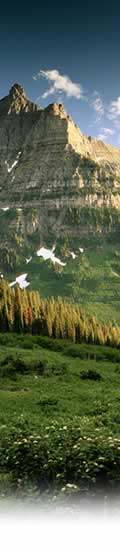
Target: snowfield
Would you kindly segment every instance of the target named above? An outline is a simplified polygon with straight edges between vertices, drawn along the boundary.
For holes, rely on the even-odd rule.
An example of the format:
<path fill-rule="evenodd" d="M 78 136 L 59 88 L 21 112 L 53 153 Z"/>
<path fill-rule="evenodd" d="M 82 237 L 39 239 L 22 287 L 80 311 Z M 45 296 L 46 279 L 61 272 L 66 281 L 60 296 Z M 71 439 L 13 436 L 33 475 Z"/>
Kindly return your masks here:
<path fill-rule="evenodd" d="M 67 264 L 63 262 L 58 258 L 56 257 L 54 253 L 55 248 L 55 244 L 52 249 L 52 250 L 45 248 L 46 247 L 41 247 L 37 252 L 37 256 L 45 258 L 43 259 L 46 260 L 52 259 L 51 260 L 54 264 L 57 263 L 62 266 L 64 266 Z"/>
<path fill-rule="evenodd" d="M 23 289 L 27 287 L 30 283 L 27 281 L 26 280 L 27 275 L 26 273 L 21 275 L 17 277 L 16 277 L 15 281 L 14 281 L 11 283 L 10 284 L 11 288 L 12 287 L 16 284 L 18 283 L 20 288 Z"/>

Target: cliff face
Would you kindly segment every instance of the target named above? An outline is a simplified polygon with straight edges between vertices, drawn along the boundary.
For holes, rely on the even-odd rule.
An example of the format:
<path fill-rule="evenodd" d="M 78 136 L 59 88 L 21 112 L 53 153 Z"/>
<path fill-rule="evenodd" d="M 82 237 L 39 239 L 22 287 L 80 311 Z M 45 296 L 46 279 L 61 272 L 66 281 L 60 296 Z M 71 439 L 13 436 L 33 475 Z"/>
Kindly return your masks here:
<path fill-rule="evenodd" d="M 67 114 L 62 104 L 54 103 L 43 109 L 27 99 L 25 93 L 19 84 L 15 84 L 11 89 L 8 96 L 0 101 L 0 209 L 10 208 L 7 241 L 11 243 L 11 235 L 16 231 L 20 239 L 20 234 L 26 243 L 28 236 L 37 232 L 39 241 L 46 239 L 50 229 L 54 231 L 58 237 L 65 229 L 75 234 L 77 230 L 76 225 L 75 214 L 86 208 L 120 209 L 120 150 L 84 135 Z M 71 226 L 70 212 L 74 213 L 74 221 Z M 3 238 L 1 233 L 1 242 L 5 242 L 5 235 Z"/>

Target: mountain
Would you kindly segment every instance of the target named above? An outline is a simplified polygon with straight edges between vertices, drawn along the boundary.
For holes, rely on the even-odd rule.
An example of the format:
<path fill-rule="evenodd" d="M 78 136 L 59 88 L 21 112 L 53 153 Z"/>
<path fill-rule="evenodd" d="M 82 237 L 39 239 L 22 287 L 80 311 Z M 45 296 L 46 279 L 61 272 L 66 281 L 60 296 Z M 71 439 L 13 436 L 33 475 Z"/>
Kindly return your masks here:
<path fill-rule="evenodd" d="M 27 99 L 26 95 L 23 89 L 20 85 L 16 83 L 11 88 L 8 95 L 0 101 L 0 115 L 3 116 L 14 113 L 15 114 L 26 112 L 34 112 L 39 110 L 39 107 L 34 103 Z"/>
<path fill-rule="evenodd" d="M 62 294 L 66 298 L 80 301 L 91 311 L 95 311 L 100 316 L 104 316 L 104 302 L 106 299 L 106 313 L 110 318 L 119 319 L 118 303 L 119 299 L 120 258 L 119 245 L 120 215 L 120 149 L 111 146 L 83 134 L 67 113 L 62 104 L 54 103 L 43 109 L 28 99 L 22 87 L 18 84 L 14 84 L 8 95 L 0 101 L 0 259 L 1 273 L 11 281 L 26 273 L 26 265 L 31 288 L 39 288 L 43 295 L 56 294 Z M 48 259 L 46 263 L 42 258 Z"/>

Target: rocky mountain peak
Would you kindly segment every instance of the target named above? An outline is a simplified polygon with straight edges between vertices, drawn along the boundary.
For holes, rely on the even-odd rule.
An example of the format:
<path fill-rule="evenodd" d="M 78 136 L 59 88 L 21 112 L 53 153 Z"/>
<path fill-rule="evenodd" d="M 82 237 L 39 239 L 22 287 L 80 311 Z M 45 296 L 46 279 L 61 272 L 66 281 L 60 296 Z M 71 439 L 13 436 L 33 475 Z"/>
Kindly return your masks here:
<path fill-rule="evenodd" d="M 0 102 L 0 115 L 4 115 L 13 114 L 11 113 L 17 114 L 23 112 L 32 112 L 40 110 L 40 107 L 31 101 L 27 98 L 22 86 L 17 83 L 16 83 L 10 88 L 9 95 L 3 98 Z"/>
<path fill-rule="evenodd" d="M 15 197 L 13 203 L 17 205 L 27 200 L 27 204 L 33 200 L 34 205 L 46 197 L 49 202 L 50 192 L 56 199 L 58 195 L 64 203 L 67 199 L 67 206 L 73 200 L 74 204 L 78 204 L 83 205 L 87 200 L 90 205 L 96 203 L 100 205 L 108 202 L 117 208 L 120 203 L 120 149 L 111 146 L 103 143 L 96 139 L 89 137 L 82 133 L 67 113 L 62 103 L 55 102 L 42 109 L 37 105 L 28 99 L 21 85 L 15 82 L 11 88 L 8 95 L 0 101 L 0 137 L 1 167 L 0 200 L 8 200 L 8 189 L 9 191 L 9 201 L 12 201 L 12 196 Z M 69 196 L 66 200 L 66 188 Z M 104 199 L 105 189 L 106 184 L 106 199 Z"/>
<path fill-rule="evenodd" d="M 59 116 L 61 118 L 66 118 L 67 120 L 67 113 L 64 107 L 64 105 L 56 102 L 53 103 L 48 105 L 45 110 L 46 113 L 52 115 Z"/>
<path fill-rule="evenodd" d="M 9 92 L 9 95 L 12 97 L 19 96 L 17 95 L 22 96 L 26 97 L 26 95 L 22 87 L 22 86 L 17 83 L 15 83 L 11 88 Z"/>

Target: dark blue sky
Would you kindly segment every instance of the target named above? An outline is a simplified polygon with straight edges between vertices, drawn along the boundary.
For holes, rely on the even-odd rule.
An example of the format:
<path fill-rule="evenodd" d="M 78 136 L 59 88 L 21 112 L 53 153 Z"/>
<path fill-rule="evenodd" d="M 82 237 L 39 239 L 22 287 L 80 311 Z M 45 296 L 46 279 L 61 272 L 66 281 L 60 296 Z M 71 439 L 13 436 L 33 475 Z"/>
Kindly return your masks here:
<path fill-rule="evenodd" d="M 56 100 L 63 102 L 69 113 L 84 132 L 103 139 L 118 146 L 120 145 L 120 19 L 120 5 L 114 2 L 112 7 L 108 1 L 94 2 L 71 3 L 65 0 L 58 3 L 43 2 L 38 4 L 14 3 L 2 6 L 0 21 L 0 60 L 1 70 L 0 97 L 4 96 L 14 82 L 20 83 L 30 98 L 35 100 L 40 96 L 39 103 L 43 106 Z M 48 79 L 48 74 L 34 80 L 33 76 L 42 71 L 50 71 L 51 79 L 53 70 L 58 71 L 58 75 L 67 76 L 74 84 L 78 84 L 82 90 L 78 99 L 75 94 L 68 95 L 67 87 L 63 90 L 53 88 L 54 82 Z M 43 99 L 43 94 L 52 86 L 53 92 Z"/>

